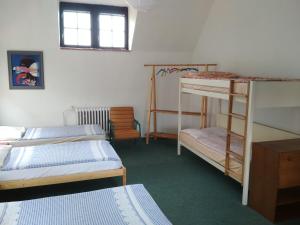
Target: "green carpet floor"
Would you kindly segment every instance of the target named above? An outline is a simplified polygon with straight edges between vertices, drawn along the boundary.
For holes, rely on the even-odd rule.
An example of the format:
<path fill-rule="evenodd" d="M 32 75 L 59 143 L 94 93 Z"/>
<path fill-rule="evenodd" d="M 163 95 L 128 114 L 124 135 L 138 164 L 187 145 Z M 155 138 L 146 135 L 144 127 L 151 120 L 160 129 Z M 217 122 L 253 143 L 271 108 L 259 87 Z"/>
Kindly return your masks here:
<path fill-rule="evenodd" d="M 142 140 L 137 143 L 129 142 L 117 143 L 113 144 L 116 150 L 122 159 L 124 164 L 127 168 L 128 180 L 128 184 L 133 184 L 142 183 L 150 193 L 162 210 L 174 225 L 272 225 L 268 221 L 251 209 L 241 205 L 241 185 L 230 178 L 225 176 L 219 171 L 188 151 L 184 151 L 181 157 L 176 155 L 176 142 L 167 140 L 152 141 L 148 146 Z M 11 201 L 28 199 L 79 192 L 94 190 L 107 187 L 117 186 L 121 184 L 120 178 L 108 179 L 49 186 L 8 191 L 0 191 L 0 197 L 1 201 Z M 291 220 L 283 223 L 277 223 L 281 225 L 300 225 L 300 220 Z"/>

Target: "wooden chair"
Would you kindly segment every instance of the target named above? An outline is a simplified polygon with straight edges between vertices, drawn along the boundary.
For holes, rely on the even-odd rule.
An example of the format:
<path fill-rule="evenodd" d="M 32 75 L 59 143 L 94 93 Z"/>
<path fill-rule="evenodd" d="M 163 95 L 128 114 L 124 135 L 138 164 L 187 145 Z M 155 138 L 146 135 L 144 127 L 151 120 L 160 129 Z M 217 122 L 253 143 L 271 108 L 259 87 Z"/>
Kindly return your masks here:
<path fill-rule="evenodd" d="M 110 139 L 121 140 L 133 139 L 137 139 L 141 137 L 141 128 L 140 124 L 134 117 L 134 111 L 133 107 L 111 107 L 110 112 Z"/>

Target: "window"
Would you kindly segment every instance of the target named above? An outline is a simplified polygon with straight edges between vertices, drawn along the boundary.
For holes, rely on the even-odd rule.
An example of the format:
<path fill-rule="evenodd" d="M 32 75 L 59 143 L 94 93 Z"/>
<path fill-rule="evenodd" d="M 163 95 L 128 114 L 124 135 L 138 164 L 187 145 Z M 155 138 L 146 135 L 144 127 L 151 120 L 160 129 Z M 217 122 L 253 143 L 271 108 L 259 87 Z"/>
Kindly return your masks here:
<path fill-rule="evenodd" d="M 121 7 L 102 5 L 72 3 L 60 2 L 60 46 L 63 47 L 85 48 L 108 49 L 128 50 L 128 7 Z"/>
<path fill-rule="evenodd" d="M 63 12 L 63 16 L 64 24 L 63 22 L 64 32 L 63 30 L 64 43 L 65 45 L 84 46 L 91 46 L 91 14 L 88 12 L 79 12 L 69 11 L 65 11 Z"/>

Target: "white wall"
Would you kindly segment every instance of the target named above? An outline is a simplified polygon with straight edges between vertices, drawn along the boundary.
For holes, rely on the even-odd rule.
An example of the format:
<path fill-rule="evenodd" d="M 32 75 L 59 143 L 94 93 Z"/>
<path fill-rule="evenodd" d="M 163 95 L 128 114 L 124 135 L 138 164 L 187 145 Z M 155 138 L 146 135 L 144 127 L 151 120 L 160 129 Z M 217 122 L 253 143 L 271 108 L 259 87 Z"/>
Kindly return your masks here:
<path fill-rule="evenodd" d="M 204 22 L 203 12 L 197 16 L 199 12 L 208 11 L 210 0 L 189 0 L 190 8 L 185 6 L 184 1 L 174 0 L 175 8 L 164 4 L 170 0 L 162 0 L 160 7 L 148 13 L 139 13 L 137 20 L 132 52 L 125 53 L 104 51 L 95 51 L 63 50 L 59 49 L 58 16 L 58 0 L 26 0 L 26 4 L 21 0 L 6 0 L 0 2 L 0 125 L 45 126 L 63 125 L 63 112 L 72 106 L 95 106 L 134 105 L 138 118 L 143 124 L 145 120 L 148 89 L 148 82 L 150 71 L 144 68 L 144 63 L 190 63 L 192 59 L 191 49 L 197 40 L 197 35 L 190 39 L 191 43 L 181 44 L 188 30 L 187 25 L 193 23 L 189 18 L 198 18 L 197 24 Z M 44 55 L 45 90 L 8 90 L 7 50 L 42 50 Z M 177 87 L 169 86 L 165 88 L 170 96 L 177 100 Z M 164 19 L 164 15 L 178 15 L 173 24 L 171 17 Z M 179 32 L 175 22 L 180 21 L 183 31 Z M 197 34 L 200 32 L 200 27 L 190 32 Z M 203 7 L 198 11 L 192 8 L 200 7 L 203 2 Z M 165 99 L 161 104 L 165 104 L 169 99 Z M 176 126 L 176 122 L 168 126 Z M 177 107 L 177 101 L 172 107 Z M 184 16 L 190 12 L 189 17 Z M 165 33 L 169 35 L 164 38 Z M 98 0 L 93 0 L 94 4 Z"/>
<path fill-rule="evenodd" d="M 300 22 L 300 1 L 295 0 L 215 0 L 212 6 L 209 14 L 200 36 L 193 58 L 195 62 L 201 61 L 214 62 L 219 64 L 219 70 L 235 72 L 244 75 L 254 75 L 278 77 L 285 77 L 300 78 L 300 65 L 299 61 L 300 49 L 299 41 L 300 37 L 299 20 Z M 300 108 L 294 108 L 292 109 L 284 109 L 258 110 L 256 120 L 267 124 L 271 124 L 281 128 L 294 131 L 300 133 Z"/>
<path fill-rule="evenodd" d="M 133 48 L 149 51 L 174 51 L 172 52 L 181 51 L 187 51 L 192 52 L 196 46 L 198 37 L 201 31 L 212 4 L 214 0 L 155 0 L 158 2 L 156 8 L 146 13 L 139 13 L 136 28 L 136 34 L 134 40 Z"/>

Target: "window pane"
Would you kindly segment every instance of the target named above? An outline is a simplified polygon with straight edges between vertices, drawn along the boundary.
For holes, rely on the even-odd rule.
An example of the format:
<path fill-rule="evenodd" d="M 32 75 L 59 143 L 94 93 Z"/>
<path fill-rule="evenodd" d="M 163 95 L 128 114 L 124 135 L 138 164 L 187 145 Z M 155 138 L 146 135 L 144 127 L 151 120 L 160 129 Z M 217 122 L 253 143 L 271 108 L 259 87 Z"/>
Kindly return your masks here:
<path fill-rule="evenodd" d="M 124 32 L 113 32 L 113 47 L 124 48 L 125 46 L 125 41 L 124 43 L 125 36 Z"/>
<path fill-rule="evenodd" d="M 73 29 L 65 28 L 64 31 L 64 44 L 67 45 L 77 45 L 78 41 L 77 40 L 77 29 Z"/>
<path fill-rule="evenodd" d="M 110 31 L 101 31 L 100 34 L 100 47 L 112 47 L 113 45 L 112 46 L 113 33 Z"/>
<path fill-rule="evenodd" d="M 69 12 L 67 11 L 63 13 L 64 21 L 64 27 L 71 28 L 77 28 L 77 13 L 75 12 Z"/>
<path fill-rule="evenodd" d="M 102 30 L 112 30 L 112 20 L 111 15 L 101 14 L 99 16 L 99 28 Z"/>
<path fill-rule="evenodd" d="M 78 45 L 85 46 L 91 46 L 91 32 L 90 30 L 78 29 Z"/>
<path fill-rule="evenodd" d="M 112 19 L 112 26 L 114 31 L 125 31 L 125 17 L 120 15 L 116 16 L 113 16 Z"/>
<path fill-rule="evenodd" d="M 121 15 L 111 14 L 110 15 L 106 14 L 100 14 L 99 16 L 99 20 L 100 40 L 100 46 L 103 47 L 109 47 L 124 48 L 125 46 L 125 16 Z"/>
<path fill-rule="evenodd" d="M 78 28 L 89 29 L 91 28 L 91 18 L 90 13 L 79 12 L 77 15 L 78 21 Z"/>

